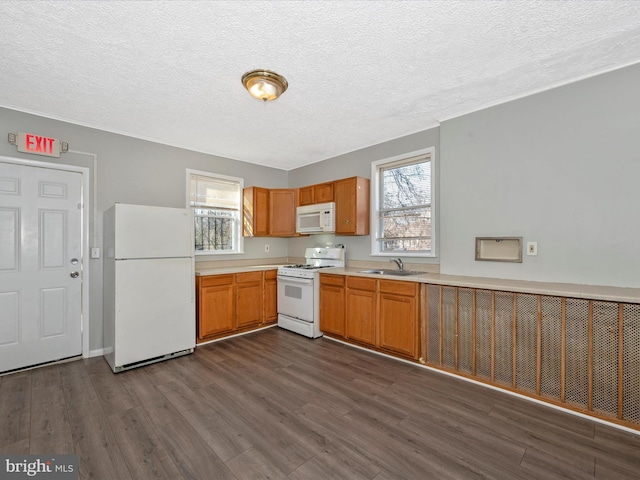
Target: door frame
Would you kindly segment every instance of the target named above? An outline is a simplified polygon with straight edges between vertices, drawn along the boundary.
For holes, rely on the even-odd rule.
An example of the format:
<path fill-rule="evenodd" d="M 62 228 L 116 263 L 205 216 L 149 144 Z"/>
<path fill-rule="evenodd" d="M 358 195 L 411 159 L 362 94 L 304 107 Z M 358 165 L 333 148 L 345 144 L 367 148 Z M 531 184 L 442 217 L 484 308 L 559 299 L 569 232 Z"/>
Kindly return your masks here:
<path fill-rule="evenodd" d="M 89 283 L 90 277 L 89 272 L 90 268 L 89 229 L 89 210 L 88 200 L 90 198 L 90 184 L 89 180 L 90 172 L 89 168 L 50 162 L 30 160 L 4 156 L 0 156 L 0 162 L 42 168 L 80 173 L 82 182 L 81 201 L 83 205 L 81 212 L 82 236 L 81 240 L 82 256 L 82 266 L 83 272 L 82 276 L 81 297 L 81 324 L 82 346 L 82 357 L 87 359 L 90 355 L 89 340 L 89 305 Z"/>

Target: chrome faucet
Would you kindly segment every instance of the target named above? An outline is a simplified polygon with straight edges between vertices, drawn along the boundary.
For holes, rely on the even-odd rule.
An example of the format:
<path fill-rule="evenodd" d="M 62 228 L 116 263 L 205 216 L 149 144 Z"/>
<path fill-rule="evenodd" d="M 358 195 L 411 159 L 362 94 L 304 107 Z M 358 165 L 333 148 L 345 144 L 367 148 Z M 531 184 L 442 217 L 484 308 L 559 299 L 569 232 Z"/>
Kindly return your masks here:
<path fill-rule="evenodd" d="M 394 258 L 390 259 L 390 262 L 395 262 L 397 265 L 400 271 L 404 271 L 404 266 L 402 260 L 399 258 Z"/>

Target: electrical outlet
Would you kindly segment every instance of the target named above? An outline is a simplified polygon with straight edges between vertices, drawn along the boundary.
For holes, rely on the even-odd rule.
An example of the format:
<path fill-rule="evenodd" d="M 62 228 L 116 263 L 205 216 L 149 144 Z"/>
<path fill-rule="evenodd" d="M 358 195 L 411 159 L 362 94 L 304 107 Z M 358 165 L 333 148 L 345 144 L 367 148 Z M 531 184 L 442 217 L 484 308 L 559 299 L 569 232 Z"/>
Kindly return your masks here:
<path fill-rule="evenodd" d="M 538 253 L 537 248 L 537 242 L 527 242 L 527 255 L 533 256 L 537 256 Z"/>
<path fill-rule="evenodd" d="M 269 252 L 270 250 L 270 245 L 266 244 L 265 243 L 264 250 L 265 252 Z"/>

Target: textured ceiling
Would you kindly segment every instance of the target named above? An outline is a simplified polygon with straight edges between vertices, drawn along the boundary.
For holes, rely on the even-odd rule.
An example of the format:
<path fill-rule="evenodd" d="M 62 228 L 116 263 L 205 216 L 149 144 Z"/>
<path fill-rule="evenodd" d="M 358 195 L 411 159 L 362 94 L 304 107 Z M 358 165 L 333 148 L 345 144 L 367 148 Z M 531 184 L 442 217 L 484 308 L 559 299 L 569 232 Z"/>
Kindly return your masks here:
<path fill-rule="evenodd" d="M 444 119 L 505 100 L 640 61 L 640 1 L 288 1 L 256 1 L 32 2 L 4 0 L 0 5 L 0 105 L 5 107 L 198 151 L 288 170 L 428 128 Z M 290 88 L 279 100 L 265 105 L 249 96 L 240 83 L 241 74 L 255 68 L 273 69 L 286 77 Z"/>

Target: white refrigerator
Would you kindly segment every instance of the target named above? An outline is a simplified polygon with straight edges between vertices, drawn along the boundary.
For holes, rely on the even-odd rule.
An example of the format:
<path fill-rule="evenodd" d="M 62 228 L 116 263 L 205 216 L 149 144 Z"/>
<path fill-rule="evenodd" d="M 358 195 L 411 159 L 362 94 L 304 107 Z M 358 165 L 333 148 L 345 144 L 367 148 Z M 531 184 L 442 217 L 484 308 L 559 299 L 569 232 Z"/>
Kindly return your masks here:
<path fill-rule="evenodd" d="M 122 204 L 118 203 L 104 213 L 103 314 L 104 336 L 104 355 L 114 373 L 193 352 L 195 345 L 195 290 L 193 232 L 193 218 L 190 209 L 169 208 Z"/>

